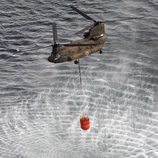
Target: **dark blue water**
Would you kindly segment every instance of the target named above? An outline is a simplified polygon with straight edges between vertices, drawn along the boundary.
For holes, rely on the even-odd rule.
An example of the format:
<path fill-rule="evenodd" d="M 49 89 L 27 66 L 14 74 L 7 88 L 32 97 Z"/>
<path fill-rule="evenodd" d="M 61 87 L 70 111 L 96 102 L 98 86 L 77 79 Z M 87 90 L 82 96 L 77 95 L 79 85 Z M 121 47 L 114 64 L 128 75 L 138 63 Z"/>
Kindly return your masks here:
<path fill-rule="evenodd" d="M 158 152 L 158 78 L 158 4 L 157 0 L 142 0 L 138 1 L 134 0 L 114 0 L 110 1 L 104 0 L 87 1 L 83 0 L 78 2 L 65 0 L 54 1 L 30 0 L 1 0 L 0 11 L 0 157 L 3 158 L 92 158 L 158 158 Z M 52 44 L 52 23 L 56 21 L 58 28 L 59 42 L 65 42 L 80 39 L 73 34 L 91 23 L 70 9 L 69 5 L 75 5 L 95 19 L 106 21 L 105 26 L 108 40 L 103 49 L 103 54 L 95 54 L 80 60 L 82 73 L 83 87 L 80 87 L 79 80 L 78 67 L 71 62 L 59 64 L 55 64 L 49 63 L 46 59 L 51 51 L 51 47 L 38 49 Z M 81 131 L 79 122 L 80 116 L 85 114 L 90 117 L 91 127 L 90 131 Z M 127 19 L 136 17 L 136 19 Z M 28 51 L 33 48 L 34 50 Z"/>

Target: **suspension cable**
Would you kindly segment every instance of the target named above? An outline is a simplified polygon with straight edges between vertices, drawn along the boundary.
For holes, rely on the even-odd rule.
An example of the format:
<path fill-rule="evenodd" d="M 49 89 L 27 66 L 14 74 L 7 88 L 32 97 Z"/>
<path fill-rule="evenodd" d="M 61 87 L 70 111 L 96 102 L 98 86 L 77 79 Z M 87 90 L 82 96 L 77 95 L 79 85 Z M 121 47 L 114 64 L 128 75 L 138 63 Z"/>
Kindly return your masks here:
<path fill-rule="evenodd" d="M 79 71 L 80 81 L 81 89 L 82 87 L 82 78 L 81 73 L 80 62 L 78 58 L 78 65 Z"/>

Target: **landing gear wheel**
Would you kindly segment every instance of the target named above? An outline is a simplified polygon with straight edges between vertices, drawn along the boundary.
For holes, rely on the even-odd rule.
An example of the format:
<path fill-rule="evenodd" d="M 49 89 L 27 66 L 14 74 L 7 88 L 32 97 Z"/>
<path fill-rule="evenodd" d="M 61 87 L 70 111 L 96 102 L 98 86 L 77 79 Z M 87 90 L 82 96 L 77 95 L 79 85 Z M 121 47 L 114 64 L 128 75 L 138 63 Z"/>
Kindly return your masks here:
<path fill-rule="evenodd" d="M 102 50 L 101 49 L 99 53 L 102 54 Z"/>
<path fill-rule="evenodd" d="M 79 60 L 75 60 L 74 63 L 75 64 L 79 64 Z"/>

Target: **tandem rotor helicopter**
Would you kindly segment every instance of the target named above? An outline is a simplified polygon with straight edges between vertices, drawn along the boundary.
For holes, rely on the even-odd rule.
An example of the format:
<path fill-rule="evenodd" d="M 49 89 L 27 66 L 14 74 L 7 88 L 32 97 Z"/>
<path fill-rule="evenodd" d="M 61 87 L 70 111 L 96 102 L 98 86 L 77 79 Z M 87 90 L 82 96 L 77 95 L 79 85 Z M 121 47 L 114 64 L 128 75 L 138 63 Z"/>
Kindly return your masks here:
<path fill-rule="evenodd" d="M 81 15 L 88 20 L 93 21 L 93 25 L 91 25 L 79 31 L 78 33 L 83 32 L 84 32 L 83 37 L 83 39 L 71 42 L 71 43 L 62 44 L 57 42 L 58 41 L 57 32 L 57 28 L 56 23 L 53 23 L 52 27 L 53 31 L 53 44 L 52 44 L 48 46 L 37 48 L 28 49 L 24 50 L 16 49 L 11 49 L 9 50 L 13 52 L 25 51 L 29 51 L 41 49 L 52 46 L 52 50 L 51 55 L 47 58 L 49 62 L 54 63 L 61 63 L 70 61 L 74 61 L 75 64 L 78 64 L 79 71 L 80 77 L 80 84 L 81 82 L 81 77 L 80 64 L 79 59 L 83 57 L 87 56 L 94 53 L 100 52 L 100 54 L 102 53 L 102 49 L 106 40 L 105 30 L 104 25 L 105 21 L 97 21 L 91 17 L 86 14 L 75 7 L 74 6 L 70 6 L 71 8 L 79 14 Z M 109 22 L 125 21 L 128 20 L 144 19 L 144 17 L 128 17 L 124 19 L 122 18 L 120 19 L 106 20 L 106 23 Z M 0 25 L 5 32 L 5 29 L 1 23 Z M 4 49 L 0 49 L 0 51 L 6 50 Z M 87 30 L 88 29 L 87 33 L 83 31 Z"/>
<path fill-rule="evenodd" d="M 58 38 L 57 35 L 57 30 L 56 23 L 53 23 L 52 27 L 53 31 L 53 42 L 51 55 L 48 57 L 48 61 L 54 63 L 60 63 L 70 61 L 74 61 L 75 64 L 79 64 L 79 59 L 82 57 L 84 57 L 94 53 L 98 52 L 102 53 L 102 48 L 106 40 L 104 25 L 104 21 L 97 21 L 92 18 L 86 14 L 75 7 L 74 6 L 70 6 L 72 9 L 81 15 L 88 20 L 90 20 L 94 22 L 94 24 L 90 26 L 88 32 L 85 32 L 83 36 L 84 36 L 84 38 L 80 40 L 71 42 L 72 43 L 63 44 L 57 43 Z M 81 32 L 89 28 L 87 28 L 87 27 L 78 32 Z"/>

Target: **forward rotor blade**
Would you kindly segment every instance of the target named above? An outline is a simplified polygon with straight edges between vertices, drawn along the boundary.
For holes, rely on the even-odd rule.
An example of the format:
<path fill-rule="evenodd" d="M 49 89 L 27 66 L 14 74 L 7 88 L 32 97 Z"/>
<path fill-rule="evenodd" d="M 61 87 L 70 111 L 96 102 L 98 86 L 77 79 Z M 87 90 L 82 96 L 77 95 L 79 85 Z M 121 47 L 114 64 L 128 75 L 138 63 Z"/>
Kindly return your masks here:
<path fill-rule="evenodd" d="M 56 44 L 58 39 L 57 38 L 57 27 L 56 23 L 53 23 L 52 28 L 53 32 L 53 36 L 54 44 L 53 42 L 54 46 Z"/>
<path fill-rule="evenodd" d="M 17 51 L 22 51 L 22 52 L 26 51 L 30 51 L 42 49 L 47 48 L 52 46 L 53 45 L 49 45 L 47 46 L 40 47 L 38 48 L 34 48 L 21 50 L 20 49 Z"/>
<path fill-rule="evenodd" d="M 87 15 L 83 12 L 79 10 L 75 7 L 74 6 L 70 6 L 71 8 L 84 17 L 89 20 L 93 20 L 91 21 L 96 22 L 96 20 L 95 20 L 89 16 Z"/>
<path fill-rule="evenodd" d="M 98 44 L 83 44 L 77 43 L 79 44 L 75 43 L 77 44 L 73 43 L 75 44 L 71 43 L 73 44 L 69 43 L 71 44 L 61 44 L 61 45 L 70 47 L 81 46 L 96 46 Z"/>

